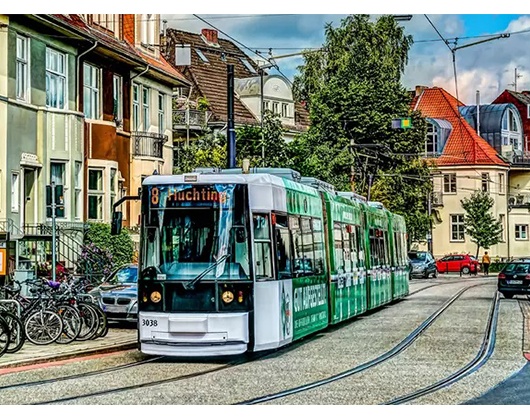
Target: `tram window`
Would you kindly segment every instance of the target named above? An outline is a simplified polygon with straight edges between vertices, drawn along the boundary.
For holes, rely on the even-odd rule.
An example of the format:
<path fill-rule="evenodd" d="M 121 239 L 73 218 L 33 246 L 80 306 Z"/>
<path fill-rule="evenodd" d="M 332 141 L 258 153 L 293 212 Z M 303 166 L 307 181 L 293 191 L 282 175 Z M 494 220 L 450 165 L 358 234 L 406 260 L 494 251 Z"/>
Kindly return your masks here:
<path fill-rule="evenodd" d="M 291 238 L 287 222 L 287 217 L 276 215 L 275 233 L 278 274 L 278 279 L 288 279 L 293 277 L 292 271 L 292 266 L 293 260 L 291 244 Z"/>
<path fill-rule="evenodd" d="M 359 261 L 358 263 L 358 267 L 363 268 L 365 267 L 364 241 L 365 240 L 364 233 L 364 231 L 362 235 L 361 231 L 361 227 L 359 226 L 355 226 L 355 230 L 356 234 L 355 236 Z"/>
<path fill-rule="evenodd" d="M 256 213 L 253 217 L 254 239 L 255 263 L 255 274 L 257 280 L 263 280 L 273 278 L 272 271 L 271 248 L 269 216 L 265 214 L 261 215 Z"/>
<path fill-rule="evenodd" d="M 313 275 L 315 272 L 315 267 L 314 244 L 313 233 L 311 227 L 311 219 L 305 218 L 301 218 L 302 254 L 302 259 L 297 259 L 295 262 L 295 271 L 298 264 L 298 269 L 303 269 L 305 275 Z"/>
<path fill-rule="evenodd" d="M 322 223 L 320 219 L 313 219 L 313 239 L 314 243 L 315 263 L 315 274 L 322 274 L 324 270 L 324 250 L 322 230 Z"/>
<path fill-rule="evenodd" d="M 359 267 L 359 258 L 357 246 L 356 235 L 356 226 L 351 226 L 351 230 L 349 234 L 349 238 L 351 250 L 351 255 L 352 269 L 355 269 Z"/>
<path fill-rule="evenodd" d="M 351 252 L 351 246 L 349 236 L 349 230 L 351 230 L 351 225 L 342 224 L 342 229 L 343 242 L 344 258 L 344 264 L 345 272 L 351 272 L 352 266 L 352 264 L 351 259 L 352 261 Z"/>
<path fill-rule="evenodd" d="M 333 232 L 334 238 L 335 271 L 338 273 L 343 273 L 344 271 L 343 245 L 342 236 L 342 231 L 340 223 L 335 223 Z"/>
<path fill-rule="evenodd" d="M 292 241 L 294 252 L 294 258 L 293 277 L 300 277 L 304 275 L 304 271 L 303 266 L 301 262 L 303 257 L 302 242 L 302 236 L 300 228 L 300 219 L 295 216 L 289 216 L 289 224 L 292 237 Z"/>

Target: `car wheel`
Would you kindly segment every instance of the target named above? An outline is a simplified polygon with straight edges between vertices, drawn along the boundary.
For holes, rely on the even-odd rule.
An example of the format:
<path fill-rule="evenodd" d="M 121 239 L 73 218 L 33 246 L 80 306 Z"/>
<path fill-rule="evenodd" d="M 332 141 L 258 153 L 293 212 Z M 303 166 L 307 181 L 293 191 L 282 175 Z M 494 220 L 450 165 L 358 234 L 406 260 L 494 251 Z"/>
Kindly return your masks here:
<path fill-rule="evenodd" d="M 512 299 L 514 295 L 513 293 L 502 293 L 504 297 L 504 298 L 508 299 Z"/>
<path fill-rule="evenodd" d="M 438 276 L 438 271 L 436 268 L 433 273 L 433 278 L 437 278 Z"/>
<path fill-rule="evenodd" d="M 470 272 L 470 268 L 466 266 L 462 268 L 462 273 L 465 274 L 469 274 Z"/>
<path fill-rule="evenodd" d="M 429 278 L 429 274 L 427 268 L 424 272 L 423 277 L 424 279 L 428 279 Z"/>

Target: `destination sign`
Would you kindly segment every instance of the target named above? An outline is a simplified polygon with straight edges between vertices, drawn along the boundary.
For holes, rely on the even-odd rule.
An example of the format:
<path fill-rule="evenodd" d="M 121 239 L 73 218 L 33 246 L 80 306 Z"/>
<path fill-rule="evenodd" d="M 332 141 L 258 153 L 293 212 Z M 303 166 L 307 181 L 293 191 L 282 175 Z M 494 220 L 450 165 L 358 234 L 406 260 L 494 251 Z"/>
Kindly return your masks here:
<path fill-rule="evenodd" d="M 230 201 L 233 190 L 233 186 L 223 185 L 209 185 L 201 186 L 179 185 L 173 186 L 152 186 L 149 190 L 149 200 L 152 207 L 176 207 L 185 206 L 208 205 L 227 205 Z"/>

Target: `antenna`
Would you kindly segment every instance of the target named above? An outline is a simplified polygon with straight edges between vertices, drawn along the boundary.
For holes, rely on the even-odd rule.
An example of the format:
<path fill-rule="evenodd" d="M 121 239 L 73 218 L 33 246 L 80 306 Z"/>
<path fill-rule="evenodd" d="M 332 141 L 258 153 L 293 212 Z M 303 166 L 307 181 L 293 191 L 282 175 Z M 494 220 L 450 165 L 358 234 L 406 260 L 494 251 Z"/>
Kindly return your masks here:
<path fill-rule="evenodd" d="M 517 68 L 515 68 L 514 75 L 514 83 L 510 83 L 509 86 L 514 86 L 514 91 L 517 92 L 517 79 L 523 77 L 519 72 L 518 74 Z"/>

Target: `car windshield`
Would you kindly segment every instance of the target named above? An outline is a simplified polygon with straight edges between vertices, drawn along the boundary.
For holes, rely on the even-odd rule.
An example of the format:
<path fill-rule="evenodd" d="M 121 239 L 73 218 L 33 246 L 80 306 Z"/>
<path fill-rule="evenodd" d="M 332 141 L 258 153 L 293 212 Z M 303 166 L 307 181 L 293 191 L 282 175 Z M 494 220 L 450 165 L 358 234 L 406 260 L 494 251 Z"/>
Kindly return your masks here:
<path fill-rule="evenodd" d="M 530 264 L 528 263 L 509 263 L 503 270 L 503 272 L 514 273 L 528 273 L 530 268 Z"/>
<path fill-rule="evenodd" d="M 133 284 L 137 283 L 138 272 L 138 268 L 135 266 L 131 266 L 127 267 L 124 267 L 120 269 L 113 275 L 109 278 L 108 283 L 117 284 Z"/>
<path fill-rule="evenodd" d="M 426 261 L 427 257 L 427 253 L 425 252 L 412 252 L 408 254 L 408 256 L 412 263 L 421 263 Z"/>

